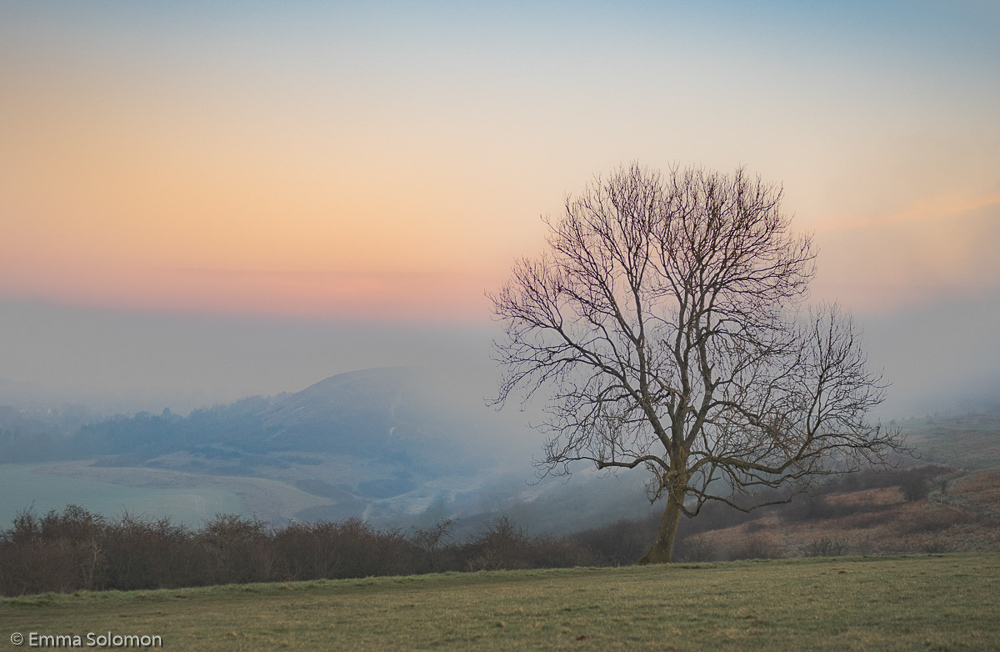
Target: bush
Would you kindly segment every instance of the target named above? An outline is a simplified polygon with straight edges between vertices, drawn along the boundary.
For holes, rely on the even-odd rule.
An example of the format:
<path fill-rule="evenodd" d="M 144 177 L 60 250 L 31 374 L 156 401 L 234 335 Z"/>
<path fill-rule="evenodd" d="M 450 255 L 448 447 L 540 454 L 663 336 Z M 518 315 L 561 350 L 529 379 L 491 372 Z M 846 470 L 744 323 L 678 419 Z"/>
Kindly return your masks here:
<path fill-rule="evenodd" d="M 479 541 L 472 545 L 473 555 L 468 564 L 470 571 L 529 568 L 526 552 L 528 538 L 523 531 L 518 527 L 506 516 L 501 516 L 488 524 L 486 533 Z"/>
<path fill-rule="evenodd" d="M 912 502 L 925 499 L 929 494 L 929 481 L 924 475 L 910 472 L 901 480 L 900 485 L 904 498 L 908 502 Z"/>
<path fill-rule="evenodd" d="M 436 566 L 435 562 L 440 563 L 441 550 L 444 540 L 450 539 L 454 521 L 450 518 L 445 518 L 438 521 L 434 526 L 427 528 L 415 528 L 410 540 L 425 554 L 427 563 L 426 567 L 429 572 L 433 572 Z"/>
<path fill-rule="evenodd" d="M 9 595 L 87 590 L 127 590 L 225 584 L 413 574 L 430 571 L 503 569 L 570 566 L 601 563 L 590 549 L 569 538 L 532 538 L 506 516 L 492 521 L 482 536 L 461 544 L 444 545 L 452 524 L 447 518 L 429 530 L 416 530 L 409 539 L 396 529 L 380 531 L 356 517 L 343 522 L 292 523 L 280 529 L 258 519 L 235 515 L 220 515 L 195 532 L 165 520 L 149 521 L 126 514 L 114 522 L 71 505 L 62 512 L 53 511 L 40 518 L 29 509 L 18 514 L 11 529 L 0 533 L 0 594 Z"/>
<path fill-rule="evenodd" d="M 845 553 L 847 546 L 845 542 L 838 539 L 833 539 L 826 536 L 814 541 L 807 545 L 802 549 L 803 555 L 807 557 L 822 557 L 839 556 Z"/>
<path fill-rule="evenodd" d="M 821 494 L 810 494 L 797 499 L 780 511 L 784 519 L 789 522 L 816 520 L 831 518 L 842 515 L 843 510 L 832 504 Z"/>
<path fill-rule="evenodd" d="M 944 542 L 930 542 L 920 546 L 920 551 L 924 553 L 933 554 L 940 554 L 947 553 L 952 551 L 952 546 Z"/>
<path fill-rule="evenodd" d="M 755 535 L 746 537 L 731 553 L 730 560 L 761 559 L 776 559 L 782 556 L 780 548 L 774 540 L 766 536 Z"/>
<path fill-rule="evenodd" d="M 273 546 L 273 536 L 269 525 L 255 517 L 251 519 L 238 515 L 229 514 L 216 516 L 197 537 L 208 557 L 210 584 L 263 582 L 275 579 L 273 571 L 277 558 Z"/>
<path fill-rule="evenodd" d="M 685 539 L 679 543 L 677 552 L 675 552 L 675 557 L 686 562 L 698 562 L 713 561 L 718 558 L 718 553 L 715 545 L 707 535 L 699 535 Z"/>
<path fill-rule="evenodd" d="M 106 523 L 101 536 L 99 553 L 101 560 L 96 588 L 104 589 L 131 590 L 160 588 L 176 585 L 192 585 L 204 582 L 206 571 L 203 555 L 199 555 L 196 543 L 188 530 L 182 526 L 174 525 L 167 519 L 151 521 L 125 514 L 116 522 Z"/>
<path fill-rule="evenodd" d="M 570 535 L 570 540 L 588 551 L 596 564 L 615 566 L 634 564 L 647 552 L 656 534 L 661 516 L 653 512 L 649 517 L 638 519 L 620 519 L 604 526 L 586 530 Z"/>

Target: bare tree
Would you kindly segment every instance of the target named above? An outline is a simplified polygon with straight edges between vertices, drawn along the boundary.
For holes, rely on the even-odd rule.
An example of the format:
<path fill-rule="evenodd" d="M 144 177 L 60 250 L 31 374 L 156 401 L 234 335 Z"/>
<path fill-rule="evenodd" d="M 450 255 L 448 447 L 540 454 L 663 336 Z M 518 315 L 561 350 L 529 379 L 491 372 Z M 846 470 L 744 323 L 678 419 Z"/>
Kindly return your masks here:
<path fill-rule="evenodd" d="M 509 281 L 492 297 L 495 314 L 506 323 L 506 340 L 494 344 L 505 371 L 495 403 L 502 407 L 516 390 L 524 391 L 524 401 L 544 389 L 548 396 L 543 467 L 546 473 L 568 473 L 571 461 L 591 461 L 599 470 L 644 467 L 652 474 L 647 485 L 650 500 L 667 499 L 657 538 L 642 562 L 669 562 L 681 513 L 693 518 L 707 500 L 720 500 L 745 511 L 762 505 L 753 498 L 761 488 L 789 487 L 788 498 L 819 475 L 886 464 L 888 452 L 902 450 L 898 433 L 868 422 L 865 413 L 884 399 L 880 377 L 869 372 L 852 323 L 834 305 L 804 312 L 802 307 L 816 259 L 810 238 L 789 233 L 789 220 L 780 210 L 781 190 L 739 169 L 731 177 L 698 169 L 672 169 L 665 176 L 633 164 L 593 183 L 579 197 L 567 199 L 562 219 L 549 221 L 548 252 L 537 259 L 518 260 Z"/>

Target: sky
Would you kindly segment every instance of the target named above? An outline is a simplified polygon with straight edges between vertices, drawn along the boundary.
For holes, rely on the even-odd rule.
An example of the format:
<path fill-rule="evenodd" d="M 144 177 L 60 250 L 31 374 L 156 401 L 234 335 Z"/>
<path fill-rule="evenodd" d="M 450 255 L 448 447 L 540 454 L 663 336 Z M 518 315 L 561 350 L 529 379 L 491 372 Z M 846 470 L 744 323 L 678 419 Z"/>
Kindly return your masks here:
<path fill-rule="evenodd" d="M 729 172 L 740 166 L 784 187 L 784 206 L 797 230 L 813 233 L 820 252 L 812 299 L 839 302 L 865 330 L 871 360 L 893 384 L 889 402 L 897 414 L 931 412 L 960 395 L 1000 389 L 1000 163 L 1000 5 L 990 1 L 740 2 L 172 2 L 11 0 L 0 6 L 0 404 L 31 396 L 186 409 L 251 394 L 295 391 L 335 373 L 368 367 L 447 361 L 492 373 L 488 343 L 496 332 L 485 293 L 502 285 L 516 257 L 537 255 L 544 247 L 543 215 L 558 215 L 567 195 L 579 193 L 594 176 L 634 161 L 655 169 L 691 165 Z"/>

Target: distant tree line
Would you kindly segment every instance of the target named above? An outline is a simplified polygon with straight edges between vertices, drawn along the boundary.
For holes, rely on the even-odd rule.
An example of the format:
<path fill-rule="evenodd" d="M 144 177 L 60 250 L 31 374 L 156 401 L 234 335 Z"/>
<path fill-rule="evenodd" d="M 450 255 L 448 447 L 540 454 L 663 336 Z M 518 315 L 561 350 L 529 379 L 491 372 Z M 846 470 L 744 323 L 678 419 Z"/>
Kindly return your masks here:
<path fill-rule="evenodd" d="M 150 458 L 175 451 L 215 444 L 230 445 L 250 453 L 258 452 L 266 432 L 260 415 L 273 403 L 272 399 L 258 396 L 243 399 L 231 404 L 195 410 L 185 417 L 164 410 L 160 415 L 142 411 L 132 416 L 119 415 L 97 420 L 87 420 L 77 415 L 22 415 L 9 406 L 0 406 L 0 462 L 10 463 L 32 462 L 101 457 L 110 463 L 140 463 Z"/>
<path fill-rule="evenodd" d="M 283 393 L 273 397 L 255 396 L 192 411 L 185 417 L 166 409 L 158 414 L 144 411 L 132 415 L 120 414 L 103 418 L 37 413 L 25 415 L 9 407 L 0 406 L 0 463 L 15 463 L 97 458 L 103 466 L 143 466 L 158 457 L 186 450 L 199 458 L 205 467 L 224 467 L 224 472 L 254 475 L 253 467 L 274 465 L 278 461 L 262 457 L 274 453 L 303 452 L 344 455 L 403 462 L 414 468 L 452 464 L 467 469 L 462 459 L 455 461 L 456 441 L 440 441 L 436 436 L 441 427 L 434 416 L 406 413 L 408 434 L 420 433 L 420 437 L 390 439 L 385 434 L 402 425 L 392 418 L 392 400 L 382 395 L 352 397 L 334 393 L 326 411 L 303 410 L 276 422 L 275 413 L 289 397 Z"/>
<path fill-rule="evenodd" d="M 270 399 L 258 396 L 243 399 L 228 405 L 218 405 L 211 408 L 194 410 L 186 418 L 165 410 L 159 415 L 143 412 L 130 416 L 121 415 L 83 426 L 73 439 L 72 450 L 75 458 L 84 458 L 99 456 L 126 456 L 122 463 L 137 463 L 162 454 L 218 443 L 230 444 L 250 452 L 257 452 L 265 432 L 260 415 L 271 403 Z"/>
<path fill-rule="evenodd" d="M 58 410 L 19 410 L 10 406 L 0 405 L 0 463 L 34 462 L 67 459 L 71 453 L 66 442 L 71 442 L 70 435 L 75 434 L 90 416 L 83 409 L 62 411 Z"/>
<path fill-rule="evenodd" d="M 0 595 L 17 595 L 84 590 L 133 590 L 263 582 L 279 582 L 441 572 L 635 564 L 641 558 L 660 522 L 657 514 L 638 519 L 624 519 L 562 537 L 530 536 L 504 515 L 489 522 L 484 533 L 463 541 L 452 541 L 453 521 L 444 518 L 431 527 L 379 530 L 357 518 L 339 522 L 291 523 L 280 528 L 258 519 L 234 515 L 219 515 L 198 530 L 163 519 L 149 520 L 126 514 L 113 521 L 73 505 L 40 516 L 29 509 L 19 513 L 8 530 L 0 532 Z M 722 550 L 711 544 L 711 531 L 762 519 L 768 512 L 747 514 L 721 505 L 708 507 L 700 518 L 683 522 L 675 558 L 684 561 L 775 557 L 783 554 L 760 537 L 750 536 L 733 550 Z M 949 469 L 927 466 L 892 474 L 860 473 L 826 485 L 826 494 L 898 485 L 908 500 L 921 500 L 929 481 Z M 828 503 L 823 493 L 798 502 L 774 508 L 786 522 L 815 520 L 845 515 L 849 507 Z M 805 556 L 834 555 L 849 552 L 841 541 L 820 538 L 798 551 Z"/>

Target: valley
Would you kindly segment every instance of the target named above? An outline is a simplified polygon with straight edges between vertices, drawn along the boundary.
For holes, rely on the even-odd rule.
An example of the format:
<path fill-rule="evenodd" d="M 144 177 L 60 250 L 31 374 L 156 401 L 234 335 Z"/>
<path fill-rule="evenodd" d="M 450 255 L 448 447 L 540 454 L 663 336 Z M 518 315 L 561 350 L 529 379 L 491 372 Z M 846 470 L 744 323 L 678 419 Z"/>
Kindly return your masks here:
<path fill-rule="evenodd" d="M 43 433 L 62 440 L 56 458 L 0 465 L 0 523 L 8 524 L 26 507 L 40 515 L 73 504 L 110 518 L 125 514 L 198 528 L 221 513 L 256 518 L 280 527 L 294 522 L 341 521 L 360 517 L 378 528 L 423 528 L 445 518 L 453 519 L 455 541 L 479 535 L 493 518 L 506 515 L 531 535 L 565 535 L 625 520 L 642 532 L 654 530 L 661 506 L 647 504 L 639 472 L 608 476 L 580 467 L 570 478 L 536 478 L 529 459 L 538 452 L 540 438 L 521 424 L 502 418 L 456 386 L 441 388 L 442 379 L 420 369 L 386 368 L 341 374 L 290 395 L 255 397 L 178 416 L 170 413 L 111 417 L 81 425 L 75 433 Z M 1000 549 L 997 524 L 1000 503 L 1000 417 L 990 413 L 926 417 L 898 422 L 916 456 L 899 460 L 901 470 L 936 466 L 920 501 L 906 500 L 901 479 L 888 472 L 877 479 L 846 476 L 814 498 L 800 497 L 791 505 L 743 514 L 721 507 L 682 525 L 677 554 L 689 559 L 731 559 L 748 540 L 767 556 L 796 556 L 825 541 L 829 550 L 858 554 L 915 551 Z"/>

